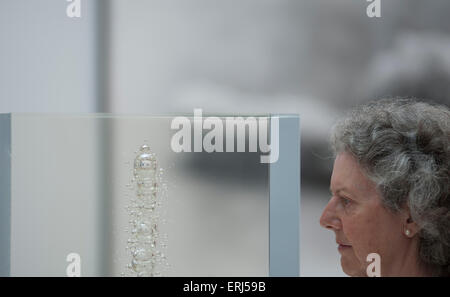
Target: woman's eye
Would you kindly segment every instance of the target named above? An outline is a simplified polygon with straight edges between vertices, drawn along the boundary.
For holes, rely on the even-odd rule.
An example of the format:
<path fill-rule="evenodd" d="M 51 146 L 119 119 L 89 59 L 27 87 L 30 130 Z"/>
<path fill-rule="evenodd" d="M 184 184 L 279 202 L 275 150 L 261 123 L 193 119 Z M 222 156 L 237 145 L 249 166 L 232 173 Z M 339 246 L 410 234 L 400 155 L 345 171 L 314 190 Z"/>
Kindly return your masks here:
<path fill-rule="evenodd" d="M 346 206 L 351 203 L 350 199 L 349 199 L 342 197 L 341 196 L 341 200 L 344 206 Z"/>

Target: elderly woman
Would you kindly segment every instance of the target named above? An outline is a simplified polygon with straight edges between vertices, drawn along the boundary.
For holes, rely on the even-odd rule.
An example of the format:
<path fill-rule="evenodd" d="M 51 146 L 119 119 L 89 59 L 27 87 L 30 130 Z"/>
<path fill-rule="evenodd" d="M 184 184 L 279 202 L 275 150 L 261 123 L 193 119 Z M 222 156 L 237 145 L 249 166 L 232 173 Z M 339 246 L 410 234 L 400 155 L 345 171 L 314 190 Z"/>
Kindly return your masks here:
<path fill-rule="evenodd" d="M 358 108 L 335 126 L 332 138 L 332 145 L 336 156 L 330 184 L 331 198 L 324 210 L 320 220 L 320 225 L 335 232 L 343 270 L 349 276 L 367 276 L 367 267 L 371 262 L 366 260 L 369 254 L 376 253 L 380 256 L 381 276 L 449 276 L 450 272 L 450 110 L 446 107 L 403 99 L 391 99 L 378 101 Z"/>

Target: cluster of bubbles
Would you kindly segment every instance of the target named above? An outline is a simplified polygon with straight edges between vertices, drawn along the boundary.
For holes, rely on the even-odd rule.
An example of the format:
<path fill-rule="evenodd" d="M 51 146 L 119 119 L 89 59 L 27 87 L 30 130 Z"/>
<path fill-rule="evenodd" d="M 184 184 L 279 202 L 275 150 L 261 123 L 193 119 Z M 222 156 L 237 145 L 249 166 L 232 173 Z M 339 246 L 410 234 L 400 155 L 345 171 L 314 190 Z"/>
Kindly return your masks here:
<path fill-rule="evenodd" d="M 129 186 L 134 192 L 131 202 L 127 209 L 130 219 L 130 236 L 127 243 L 127 249 L 131 254 L 131 262 L 127 266 L 127 273 L 121 274 L 127 276 L 161 276 L 163 271 L 168 268 L 169 265 L 163 252 L 167 245 L 167 236 L 160 233 L 160 227 L 163 222 L 161 212 L 159 209 L 166 194 L 167 187 L 163 180 L 163 169 L 159 167 L 156 156 L 150 149 L 149 145 L 143 145 L 137 152 L 134 162 L 134 175 Z"/>

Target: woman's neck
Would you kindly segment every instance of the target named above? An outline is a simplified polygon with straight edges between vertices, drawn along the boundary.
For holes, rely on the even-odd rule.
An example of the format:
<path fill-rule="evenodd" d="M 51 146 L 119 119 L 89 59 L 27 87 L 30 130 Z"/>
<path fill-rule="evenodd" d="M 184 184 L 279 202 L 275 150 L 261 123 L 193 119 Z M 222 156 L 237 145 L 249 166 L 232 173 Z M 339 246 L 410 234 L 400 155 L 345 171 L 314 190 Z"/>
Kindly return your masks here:
<path fill-rule="evenodd" d="M 431 276 L 436 275 L 436 271 L 433 266 L 428 265 L 420 260 L 419 256 L 418 241 L 418 237 L 410 241 L 408 245 L 403 251 L 402 255 L 397 256 L 395 261 L 389 265 L 389 269 L 387 266 L 385 273 L 382 272 L 382 276 L 415 277 L 427 277 Z"/>

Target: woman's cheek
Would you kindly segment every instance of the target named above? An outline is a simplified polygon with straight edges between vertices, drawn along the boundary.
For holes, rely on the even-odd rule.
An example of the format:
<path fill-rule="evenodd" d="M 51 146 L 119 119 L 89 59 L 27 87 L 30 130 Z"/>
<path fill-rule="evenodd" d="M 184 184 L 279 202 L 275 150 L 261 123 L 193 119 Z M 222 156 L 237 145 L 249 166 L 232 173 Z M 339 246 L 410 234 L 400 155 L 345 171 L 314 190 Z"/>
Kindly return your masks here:
<path fill-rule="evenodd" d="M 368 246 L 369 240 L 370 242 L 370 237 L 366 237 L 367 235 L 365 231 L 364 225 L 360 223 L 363 223 L 356 217 L 348 218 L 342 221 L 344 234 L 346 238 L 352 246 L 353 251 L 360 262 L 364 261 L 369 252 L 367 252 Z"/>

